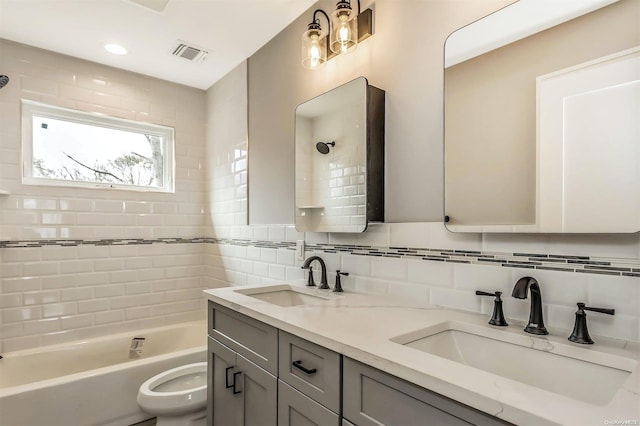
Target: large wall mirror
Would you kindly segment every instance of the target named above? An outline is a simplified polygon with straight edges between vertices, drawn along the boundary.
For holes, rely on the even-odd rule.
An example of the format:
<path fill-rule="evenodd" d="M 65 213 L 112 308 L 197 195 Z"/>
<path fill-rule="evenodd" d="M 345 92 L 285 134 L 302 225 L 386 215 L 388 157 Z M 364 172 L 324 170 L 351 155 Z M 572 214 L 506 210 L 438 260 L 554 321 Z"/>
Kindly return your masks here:
<path fill-rule="evenodd" d="M 449 230 L 464 232 L 626 233 L 639 232 L 640 223 L 640 0 L 520 0 L 453 33 L 445 44 L 445 213 Z"/>
<path fill-rule="evenodd" d="M 345 232 L 356 233 L 365 231 L 369 221 L 384 221 L 384 91 L 369 85 L 365 77 L 360 77 L 299 105 L 295 113 L 295 223 L 297 231 L 310 232 Z"/>

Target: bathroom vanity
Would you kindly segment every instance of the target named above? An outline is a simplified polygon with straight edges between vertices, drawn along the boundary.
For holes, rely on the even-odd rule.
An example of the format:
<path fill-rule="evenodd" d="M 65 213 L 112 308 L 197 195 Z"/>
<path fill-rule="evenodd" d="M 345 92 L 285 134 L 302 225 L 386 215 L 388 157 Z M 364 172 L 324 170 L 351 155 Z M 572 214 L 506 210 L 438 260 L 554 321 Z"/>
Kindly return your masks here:
<path fill-rule="evenodd" d="M 210 421 L 213 425 L 249 424 L 282 425 L 314 424 L 318 425 L 383 424 L 393 425 L 406 424 L 458 425 L 467 424 L 498 425 L 509 424 L 500 420 L 347 357 L 343 357 L 336 352 L 209 301 L 209 359 L 211 363 L 209 380 L 211 416 Z"/>
<path fill-rule="evenodd" d="M 205 291 L 209 304 L 209 424 L 319 424 L 356 425 L 379 424 L 483 424 L 603 424 L 604 420 L 624 418 L 632 420 L 640 418 L 638 383 L 639 348 L 637 344 L 599 338 L 597 344 L 588 348 L 567 342 L 567 337 L 557 333 L 541 337 L 526 335 L 519 324 L 497 329 L 488 325 L 484 316 L 355 293 L 338 294 L 289 285 L 262 287 L 233 287 Z M 491 354 L 496 347 L 502 354 L 497 365 L 483 364 L 480 354 Z M 455 338 L 464 359 L 455 357 L 450 340 Z"/>

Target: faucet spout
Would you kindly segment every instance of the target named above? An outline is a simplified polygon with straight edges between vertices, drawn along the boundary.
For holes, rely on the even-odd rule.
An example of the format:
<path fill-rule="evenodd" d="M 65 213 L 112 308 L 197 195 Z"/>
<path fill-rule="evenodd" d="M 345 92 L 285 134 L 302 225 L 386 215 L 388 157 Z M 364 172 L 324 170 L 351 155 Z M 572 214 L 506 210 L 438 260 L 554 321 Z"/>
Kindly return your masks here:
<path fill-rule="evenodd" d="M 319 289 L 328 289 L 330 288 L 328 284 L 327 276 L 326 265 L 324 261 L 321 257 L 317 256 L 311 256 L 305 260 L 303 264 L 302 269 L 309 269 L 312 262 L 314 261 L 318 261 L 320 265 L 321 269 L 321 278 L 320 285 Z"/>
<path fill-rule="evenodd" d="M 535 278 L 529 277 L 523 277 L 516 282 L 512 292 L 512 297 L 520 299 L 526 299 L 529 292 L 531 293 L 531 305 L 529 321 L 524 330 L 525 332 L 538 335 L 545 335 L 549 334 L 544 325 L 542 307 L 542 302 L 540 286 Z"/>

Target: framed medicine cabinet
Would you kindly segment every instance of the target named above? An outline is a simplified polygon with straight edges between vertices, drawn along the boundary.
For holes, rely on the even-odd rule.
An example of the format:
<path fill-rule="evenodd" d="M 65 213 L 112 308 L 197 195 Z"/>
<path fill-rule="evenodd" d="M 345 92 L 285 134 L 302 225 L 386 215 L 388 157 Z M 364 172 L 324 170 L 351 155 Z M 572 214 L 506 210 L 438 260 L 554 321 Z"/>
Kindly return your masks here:
<path fill-rule="evenodd" d="M 367 78 L 360 77 L 299 105 L 295 111 L 295 226 L 299 232 L 329 232 L 360 233 L 366 230 L 369 222 L 384 222 L 384 160 L 385 92 L 368 84 Z"/>

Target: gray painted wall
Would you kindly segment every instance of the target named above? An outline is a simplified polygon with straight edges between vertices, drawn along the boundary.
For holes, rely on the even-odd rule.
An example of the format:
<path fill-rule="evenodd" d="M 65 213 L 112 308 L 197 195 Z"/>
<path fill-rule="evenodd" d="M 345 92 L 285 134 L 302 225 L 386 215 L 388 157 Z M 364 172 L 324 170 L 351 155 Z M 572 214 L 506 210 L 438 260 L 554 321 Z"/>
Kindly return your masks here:
<path fill-rule="evenodd" d="M 511 0 L 377 0 L 373 6 L 375 10 L 375 34 L 361 44 L 355 52 L 334 58 L 316 71 L 308 71 L 300 65 L 301 36 L 317 7 L 331 13 L 335 5 L 334 0 L 324 0 L 317 3 L 256 53 L 248 60 L 249 136 L 249 224 L 274 224 L 293 223 L 294 202 L 293 175 L 294 111 L 298 104 L 359 76 L 367 77 L 371 84 L 386 91 L 386 197 L 385 216 L 387 222 L 409 222 L 442 221 L 443 211 L 443 48 L 446 37 L 455 30 L 511 2 Z M 363 9 L 371 6 L 371 2 L 362 1 Z M 321 25 L 327 26 L 322 17 Z"/>

